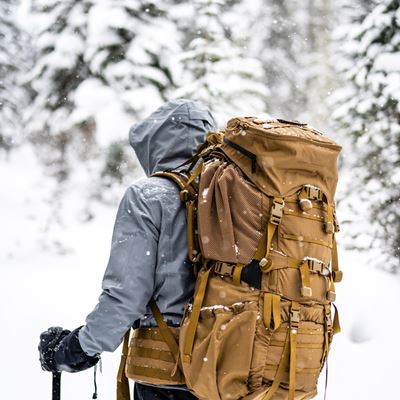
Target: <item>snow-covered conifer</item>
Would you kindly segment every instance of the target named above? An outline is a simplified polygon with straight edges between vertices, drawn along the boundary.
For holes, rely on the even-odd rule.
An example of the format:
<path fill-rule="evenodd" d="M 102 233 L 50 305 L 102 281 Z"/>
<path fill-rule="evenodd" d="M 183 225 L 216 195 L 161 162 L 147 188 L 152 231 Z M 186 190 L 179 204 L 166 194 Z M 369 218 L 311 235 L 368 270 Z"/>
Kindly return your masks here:
<path fill-rule="evenodd" d="M 353 148 L 352 157 L 349 161 L 356 177 L 350 190 L 358 194 L 351 197 L 358 200 L 352 209 L 355 214 L 361 207 L 369 215 L 374 227 L 371 237 L 373 243 L 386 250 L 381 252 L 390 254 L 394 260 L 400 260 L 400 108 L 400 0 L 385 0 L 378 3 L 372 11 L 359 23 L 354 23 L 347 31 L 347 43 L 343 46 L 344 58 L 343 62 L 346 85 L 337 95 L 336 105 L 338 108 L 335 116 L 344 135 L 351 137 Z M 364 243 L 367 247 L 370 243 Z"/>
<path fill-rule="evenodd" d="M 233 32 L 235 28 L 232 12 L 233 3 L 220 0 L 196 0 L 190 3 L 181 5 L 181 9 L 176 16 L 177 23 L 184 35 L 183 52 L 181 56 L 182 72 L 182 78 L 179 82 L 179 89 L 172 95 L 176 97 L 186 97 L 199 100 L 208 104 L 219 122 L 225 123 L 226 119 L 234 115 L 256 115 L 265 111 L 265 99 L 267 94 L 261 62 L 255 58 L 247 56 L 245 44 L 239 41 Z M 237 14 L 236 18 L 241 18 Z"/>
<path fill-rule="evenodd" d="M 85 158 L 94 141 L 95 121 L 89 116 L 79 119 L 75 118 L 79 105 L 75 96 L 77 89 L 89 76 L 88 65 L 84 62 L 85 42 L 87 31 L 87 14 L 91 4 L 87 1 L 69 0 L 58 2 L 47 0 L 35 0 L 33 4 L 33 17 L 37 20 L 35 36 L 36 40 L 36 58 L 34 67 L 27 77 L 33 90 L 33 97 L 27 113 L 27 129 L 43 160 L 51 169 L 52 173 L 62 180 L 67 177 L 69 168 L 68 163 L 69 152 L 75 143 L 75 152 Z"/>
<path fill-rule="evenodd" d="M 19 142 L 22 135 L 21 131 L 22 127 L 22 114 L 26 93 L 21 83 L 21 74 L 23 70 L 23 36 L 21 33 L 16 20 L 16 8 L 19 4 L 14 0 L 5 0 L 0 2 L 0 147 L 8 150 L 15 144 Z"/>

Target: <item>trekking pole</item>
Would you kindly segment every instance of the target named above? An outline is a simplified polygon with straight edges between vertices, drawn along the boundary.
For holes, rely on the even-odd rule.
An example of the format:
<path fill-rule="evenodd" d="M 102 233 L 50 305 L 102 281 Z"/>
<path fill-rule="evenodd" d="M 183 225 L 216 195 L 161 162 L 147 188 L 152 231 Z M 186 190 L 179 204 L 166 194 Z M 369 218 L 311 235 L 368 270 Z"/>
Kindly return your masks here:
<path fill-rule="evenodd" d="M 60 400 L 60 396 L 61 378 L 61 372 L 53 372 L 52 375 L 52 400 Z"/>

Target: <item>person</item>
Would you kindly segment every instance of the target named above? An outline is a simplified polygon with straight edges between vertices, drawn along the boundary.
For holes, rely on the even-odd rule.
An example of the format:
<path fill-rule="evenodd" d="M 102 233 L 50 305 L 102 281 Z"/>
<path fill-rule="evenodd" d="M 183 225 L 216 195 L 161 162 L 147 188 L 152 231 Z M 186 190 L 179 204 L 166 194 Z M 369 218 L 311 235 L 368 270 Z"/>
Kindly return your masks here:
<path fill-rule="evenodd" d="M 112 352 L 119 346 L 126 332 L 132 327 L 149 327 L 157 325 L 148 306 L 150 299 L 154 298 L 167 324 L 171 326 L 179 326 L 185 305 L 193 295 L 195 280 L 192 266 L 187 257 L 186 224 L 185 206 L 181 204 L 178 186 L 170 180 L 160 177 L 150 177 L 153 173 L 176 167 L 194 154 L 198 145 L 203 142 L 207 132 L 215 129 L 215 122 L 211 113 L 203 104 L 189 100 L 181 99 L 166 103 L 130 130 L 130 142 L 147 177 L 133 183 L 126 191 L 119 206 L 114 227 L 110 256 L 102 284 L 102 291 L 97 305 L 87 317 L 85 325 L 70 332 L 59 327 L 53 327 L 42 333 L 39 346 L 42 368 L 49 371 L 79 372 L 96 364 L 102 352 L 107 351 Z M 177 399 L 196 399 L 189 391 L 166 388 L 135 383 L 134 392 L 135 400 L 172 398 Z"/>

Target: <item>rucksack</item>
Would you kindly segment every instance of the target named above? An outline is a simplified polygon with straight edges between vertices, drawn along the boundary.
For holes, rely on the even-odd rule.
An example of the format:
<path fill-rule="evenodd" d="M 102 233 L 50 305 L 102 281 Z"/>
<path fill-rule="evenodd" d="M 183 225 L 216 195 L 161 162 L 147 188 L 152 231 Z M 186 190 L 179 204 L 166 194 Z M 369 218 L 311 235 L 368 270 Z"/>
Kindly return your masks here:
<path fill-rule="evenodd" d="M 306 124 L 283 120 L 263 120 L 252 117 L 230 119 L 224 131 L 209 133 L 207 139 L 194 156 L 178 169 L 154 174 L 172 180 L 179 185 L 181 199 L 187 209 L 188 257 L 195 266 L 197 278 L 193 301 L 187 305 L 180 329 L 167 327 L 154 300 L 149 303 L 159 328 L 137 328 L 128 346 L 129 334 L 125 337 L 123 355 L 119 373 L 120 399 L 126 398 L 126 377 L 146 383 L 162 385 L 186 385 L 193 394 L 201 399 L 221 400 L 252 399 L 269 400 L 290 399 L 305 400 L 315 397 L 318 377 L 327 359 L 333 336 L 340 328 L 337 310 L 333 313 L 332 306 L 335 299 L 335 283 L 341 281 L 343 273 L 339 270 L 335 235 L 339 230 L 335 209 L 334 196 L 338 177 L 336 165 L 341 146 Z"/>

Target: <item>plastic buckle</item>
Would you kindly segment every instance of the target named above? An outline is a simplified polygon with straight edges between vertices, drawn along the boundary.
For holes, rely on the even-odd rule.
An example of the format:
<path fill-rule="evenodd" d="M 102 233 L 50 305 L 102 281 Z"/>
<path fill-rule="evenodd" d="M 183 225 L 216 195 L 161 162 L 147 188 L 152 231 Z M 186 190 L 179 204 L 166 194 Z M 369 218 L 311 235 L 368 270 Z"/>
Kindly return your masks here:
<path fill-rule="evenodd" d="M 325 325 L 328 332 L 329 333 L 331 332 L 332 328 L 331 312 L 330 311 L 328 307 L 326 307 L 325 310 Z"/>
<path fill-rule="evenodd" d="M 314 200 L 321 200 L 322 198 L 322 194 L 321 190 L 317 187 L 313 186 L 306 186 L 306 190 L 308 195 L 308 198 Z"/>
<path fill-rule="evenodd" d="M 285 203 L 283 199 L 278 199 L 274 198 L 272 206 L 271 211 L 270 221 L 272 224 L 279 225 L 281 221 L 283 214 L 283 209 L 285 205 Z"/>
<path fill-rule="evenodd" d="M 292 309 L 290 313 L 290 328 L 293 329 L 297 330 L 299 328 L 300 318 L 300 310 L 294 309 Z"/>
<path fill-rule="evenodd" d="M 308 262 L 309 268 L 311 272 L 318 273 L 322 274 L 322 272 L 324 268 L 324 264 L 322 261 L 314 260 L 308 260 Z"/>
<path fill-rule="evenodd" d="M 233 276 L 233 272 L 235 265 L 231 265 L 226 263 L 222 263 L 220 262 L 215 264 L 214 270 L 216 273 L 220 275 L 232 277 Z"/>

